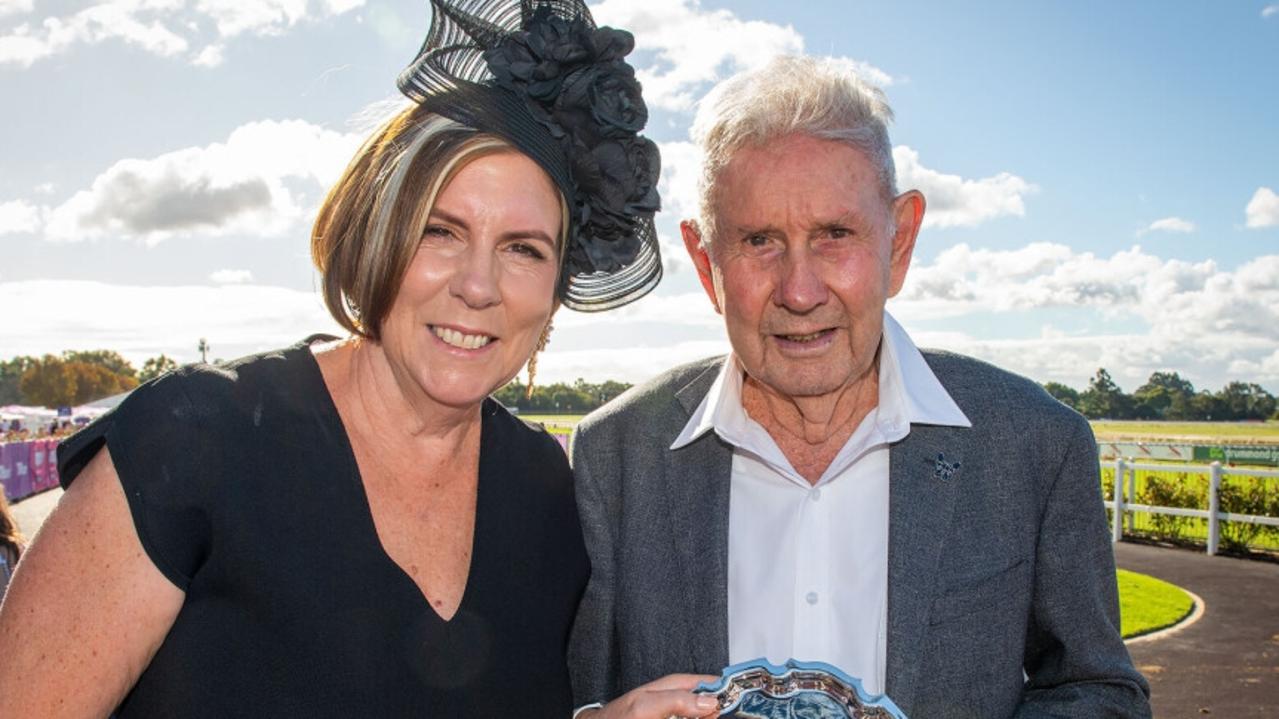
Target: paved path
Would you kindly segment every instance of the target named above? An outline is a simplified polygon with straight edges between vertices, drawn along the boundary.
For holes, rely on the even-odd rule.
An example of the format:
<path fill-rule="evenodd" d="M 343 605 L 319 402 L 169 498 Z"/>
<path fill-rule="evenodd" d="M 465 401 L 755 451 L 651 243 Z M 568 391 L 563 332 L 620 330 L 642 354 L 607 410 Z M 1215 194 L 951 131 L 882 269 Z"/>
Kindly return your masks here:
<path fill-rule="evenodd" d="M 1206 608 L 1199 621 L 1170 635 L 1129 644 L 1134 661 L 1150 681 L 1156 719 L 1227 717 L 1234 719 L 1279 718 L 1279 564 L 1215 557 L 1187 550 L 1122 543 L 1115 548 L 1119 567 L 1151 575 L 1183 587 L 1203 598 Z M 13 506 L 18 523 L 30 538 L 63 493 L 59 488 L 25 500 Z"/>
<path fill-rule="evenodd" d="M 63 490 L 57 488 L 26 498 L 19 502 L 11 504 L 11 510 L 22 532 L 30 540 L 61 497 Z"/>
<path fill-rule="evenodd" d="M 1200 620 L 1167 636 L 1129 644 L 1132 659 L 1151 682 L 1154 716 L 1159 719 L 1201 718 L 1211 716 L 1243 719 L 1279 717 L 1279 564 L 1222 557 L 1186 550 L 1122 543 L 1115 548 L 1119 567 L 1156 577 L 1188 589 L 1202 598 L 1206 607 Z"/>

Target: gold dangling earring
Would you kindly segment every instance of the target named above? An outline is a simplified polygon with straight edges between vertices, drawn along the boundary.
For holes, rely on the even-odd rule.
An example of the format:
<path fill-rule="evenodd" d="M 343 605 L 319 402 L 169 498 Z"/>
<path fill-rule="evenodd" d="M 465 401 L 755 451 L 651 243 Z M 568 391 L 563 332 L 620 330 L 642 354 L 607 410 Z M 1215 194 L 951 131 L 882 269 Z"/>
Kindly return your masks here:
<path fill-rule="evenodd" d="M 526 400 L 531 399 L 536 372 L 538 355 L 545 349 L 548 343 L 553 326 L 552 321 L 548 320 L 542 331 L 534 350 L 528 361 L 528 382 L 526 386 L 525 397 Z"/>

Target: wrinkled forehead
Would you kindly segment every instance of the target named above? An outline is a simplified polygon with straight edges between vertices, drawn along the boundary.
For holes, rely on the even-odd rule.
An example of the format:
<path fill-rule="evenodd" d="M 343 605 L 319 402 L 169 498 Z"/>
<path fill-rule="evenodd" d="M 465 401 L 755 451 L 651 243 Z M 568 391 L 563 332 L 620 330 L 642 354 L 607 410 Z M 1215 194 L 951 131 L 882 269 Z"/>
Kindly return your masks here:
<path fill-rule="evenodd" d="M 717 221 L 754 224 L 780 221 L 785 218 L 830 221 L 848 215 L 868 219 L 883 216 L 892 205 L 884 195 L 877 167 L 863 151 L 844 143 L 805 136 L 792 136 L 770 143 L 745 145 L 734 150 L 714 177 L 711 209 Z"/>

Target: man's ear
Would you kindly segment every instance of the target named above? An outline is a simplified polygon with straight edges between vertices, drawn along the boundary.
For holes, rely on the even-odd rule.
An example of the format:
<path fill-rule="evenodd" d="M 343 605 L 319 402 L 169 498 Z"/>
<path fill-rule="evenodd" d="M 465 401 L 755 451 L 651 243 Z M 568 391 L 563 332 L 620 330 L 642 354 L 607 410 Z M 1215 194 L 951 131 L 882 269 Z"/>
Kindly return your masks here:
<path fill-rule="evenodd" d="M 889 297 L 895 296 L 901 290 L 910 264 L 918 233 L 921 228 L 926 206 L 925 197 L 917 190 L 910 190 L 897 196 L 893 201 L 891 210 L 894 218 L 895 229 L 891 251 Z"/>
<path fill-rule="evenodd" d="M 715 308 L 716 312 L 722 314 L 715 287 L 708 250 L 702 241 L 701 232 L 695 220 L 685 220 L 680 223 L 680 230 L 687 251 L 696 268 L 700 282 Z"/>

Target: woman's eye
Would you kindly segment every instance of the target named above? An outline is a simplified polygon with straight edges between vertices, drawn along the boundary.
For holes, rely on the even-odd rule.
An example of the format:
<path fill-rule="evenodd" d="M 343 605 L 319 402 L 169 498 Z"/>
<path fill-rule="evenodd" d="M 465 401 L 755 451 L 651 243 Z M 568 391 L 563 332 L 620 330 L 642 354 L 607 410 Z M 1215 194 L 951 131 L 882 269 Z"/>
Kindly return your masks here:
<path fill-rule="evenodd" d="M 510 249 L 514 252 L 538 260 L 543 260 L 547 257 L 542 250 L 530 244 L 522 242 L 517 242 L 510 245 Z"/>
<path fill-rule="evenodd" d="M 429 225 L 425 228 L 424 237 L 441 238 L 451 237 L 453 234 L 449 228 L 437 225 Z"/>

